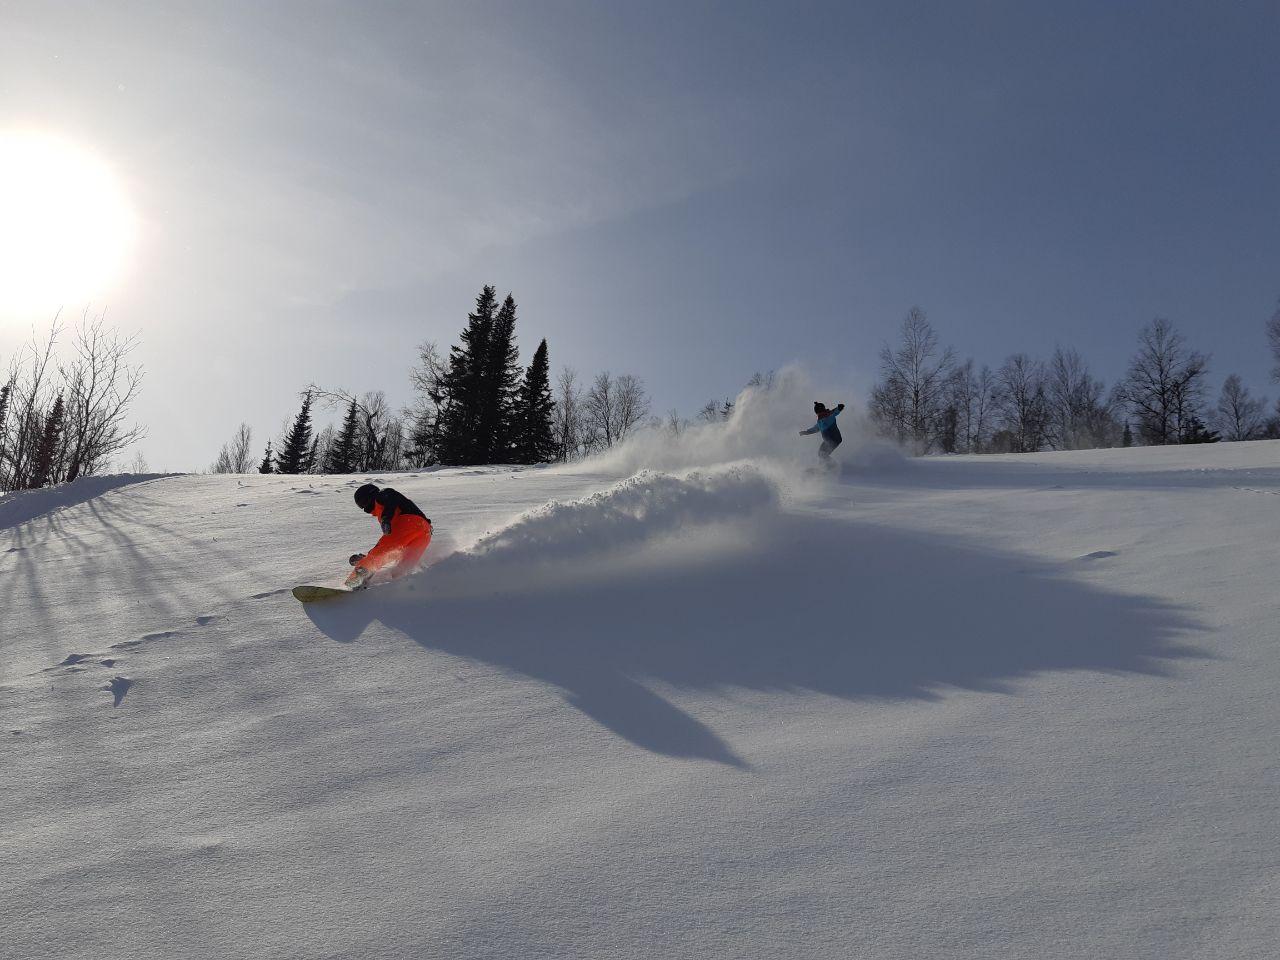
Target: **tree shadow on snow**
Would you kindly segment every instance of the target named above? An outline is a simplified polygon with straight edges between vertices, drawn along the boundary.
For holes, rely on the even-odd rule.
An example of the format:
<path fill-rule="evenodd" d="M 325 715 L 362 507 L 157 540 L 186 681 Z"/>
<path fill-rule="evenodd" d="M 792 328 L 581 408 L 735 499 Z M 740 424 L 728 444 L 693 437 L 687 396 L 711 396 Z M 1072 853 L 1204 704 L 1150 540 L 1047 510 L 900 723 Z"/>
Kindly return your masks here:
<path fill-rule="evenodd" d="M 1012 692 L 1016 680 L 1049 670 L 1167 675 L 1178 659 L 1209 656 L 1181 639 L 1202 627 L 1184 610 L 1161 600 L 1106 591 L 1071 577 L 1069 567 L 975 548 L 946 539 L 845 522 L 787 515 L 754 526 L 749 547 L 700 561 L 679 550 L 668 564 L 592 578 L 612 561 L 598 556 L 581 578 L 564 577 L 525 593 L 518 572 L 473 562 L 467 577 L 493 578 L 490 595 L 450 596 L 449 559 L 415 580 L 328 605 L 314 603 L 304 608 L 317 627 L 335 641 L 350 642 L 376 619 L 424 646 L 521 674 L 561 689 L 569 702 L 620 737 L 655 753 L 746 765 L 711 729 L 650 688 L 650 682 L 691 689 L 726 688 L 811 691 L 851 700 L 938 699 L 950 688 Z M 662 556 L 660 545 L 650 545 L 656 563 Z"/>
<path fill-rule="evenodd" d="M 90 501 L 106 493 L 124 486 L 147 483 L 172 476 L 174 474 L 114 474 L 104 476 L 84 477 L 70 483 L 28 491 L 16 491 L 0 495 L 0 531 L 7 531 L 52 513 Z"/>

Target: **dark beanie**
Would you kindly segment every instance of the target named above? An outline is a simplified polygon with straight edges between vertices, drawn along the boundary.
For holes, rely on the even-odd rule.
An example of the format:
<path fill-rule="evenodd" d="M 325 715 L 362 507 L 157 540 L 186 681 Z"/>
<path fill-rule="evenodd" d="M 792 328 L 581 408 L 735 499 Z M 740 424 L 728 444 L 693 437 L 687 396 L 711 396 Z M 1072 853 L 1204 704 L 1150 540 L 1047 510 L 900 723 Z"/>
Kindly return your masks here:
<path fill-rule="evenodd" d="M 822 402 L 814 401 L 814 408 L 815 414 L 821 415 L 825 410 L 825 406 Z"/>
<path fill-rule="evenodd" d="M 368 511 L 372 505 L 376 496 L 379 491 L 376 485 L 370 483 L 363 485 L 356 490 L 354 494 L 354 499 L 357 505 L 363 510 Z"/>

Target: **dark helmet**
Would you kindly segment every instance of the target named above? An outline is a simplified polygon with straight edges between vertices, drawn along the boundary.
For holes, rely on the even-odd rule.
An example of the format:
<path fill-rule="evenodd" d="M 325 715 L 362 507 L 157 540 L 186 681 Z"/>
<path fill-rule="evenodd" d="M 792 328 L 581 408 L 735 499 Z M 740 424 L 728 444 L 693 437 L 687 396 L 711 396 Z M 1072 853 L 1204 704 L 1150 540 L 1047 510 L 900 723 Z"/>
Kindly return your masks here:
<path fill-rule="evenodd" d="M 369 483 L 363 485 L 356 490 L 354 494 L 354 499 L 357 505 L 366 513 L 371 512 L 379 489 L 376 485 Z"/>

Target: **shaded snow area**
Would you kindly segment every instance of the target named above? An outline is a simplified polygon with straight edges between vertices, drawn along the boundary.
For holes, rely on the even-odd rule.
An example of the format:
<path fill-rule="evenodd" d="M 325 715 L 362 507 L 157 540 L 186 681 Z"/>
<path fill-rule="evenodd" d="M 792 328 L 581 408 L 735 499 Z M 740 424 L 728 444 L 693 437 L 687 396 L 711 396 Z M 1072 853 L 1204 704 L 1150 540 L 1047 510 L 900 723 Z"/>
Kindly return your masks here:
<path fill-rule="evenodd" d="M 5 779 L 0 804 L 0 954 L 7 958 L 965 958 L 1271 958 L 1280 942 L 1280 680 L 1274 584 L 1280 529 L 1280 443 L 904 461 L 845 426 L 844 471 L 812 477 L 813 438 L 796 436 L 817 394 L 784 381 L 786 406 L 746 395 L 731 423 L 640 443 L 598 463 L 567 469 L 456 469 L 377 478 L 415 499 L 437 524 L 427 570 L 408 580 L 304 608 L 287 591 L 298 582 L 339 579 L 377 532 L 350 497 L 366 477 L 176 477 L 0 500 L 0 717 Z"/>
<path fill-rule="evenodd" d="M 105 476 L 86 477 L 55 487 L 29 491 L 16 491 L 0 494 L 0 530 L 7 530 L 31 520 L 93 499 L 108 491 L 134 484 L 148 482 L 171 474 L 114 474 Z"/>

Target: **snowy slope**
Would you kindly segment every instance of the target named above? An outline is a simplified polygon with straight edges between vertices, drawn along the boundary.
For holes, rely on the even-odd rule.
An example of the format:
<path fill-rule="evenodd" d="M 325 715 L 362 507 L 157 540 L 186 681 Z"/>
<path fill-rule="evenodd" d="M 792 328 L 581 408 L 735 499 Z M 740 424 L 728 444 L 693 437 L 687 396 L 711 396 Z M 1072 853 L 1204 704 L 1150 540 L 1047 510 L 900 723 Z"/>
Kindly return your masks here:
<path fill-rule="evenodd" d="M 903 462 L 849 436 L 843 475 L 819 481 L 774 456 L 743 457 L 781 425 L 740 405 L 741 426 L 684 447 L 636 448 L 579 470 L 446 470 L 384 479 L 419 502 L 441 531 L 419 578 L 325 605 L 300 606 L 286 592 L 295 582 L 343 574 L 345 556 L 374 537 L 349 495 L 364 478 L 172 477 L 96 491 L 27 494 L 20 512 L 0 501 L 3 790 L 0 794 L 0 940 L 5 958 L 280 958 L 1273 957 L 1280 938 L 1280 811 L 1274 554 L 1280 539 L 1280 443 Z"/>

